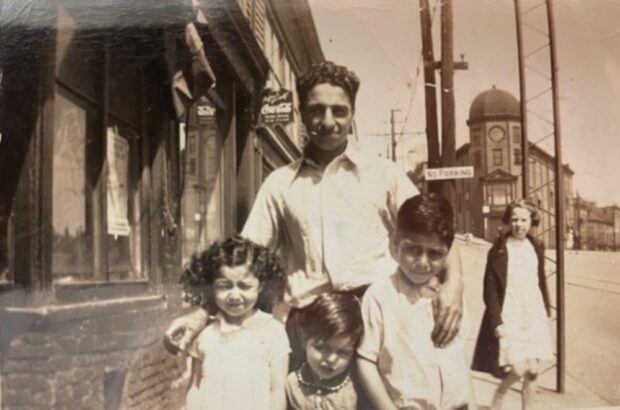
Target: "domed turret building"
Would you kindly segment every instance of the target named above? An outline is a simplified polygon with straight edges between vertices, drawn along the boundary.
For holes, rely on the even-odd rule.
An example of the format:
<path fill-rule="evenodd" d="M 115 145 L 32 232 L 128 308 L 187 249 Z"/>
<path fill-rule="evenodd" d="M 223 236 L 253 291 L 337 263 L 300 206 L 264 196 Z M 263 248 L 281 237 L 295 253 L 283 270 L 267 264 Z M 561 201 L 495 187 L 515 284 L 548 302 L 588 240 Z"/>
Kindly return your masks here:
<path fill-rule="evenodd" d="M 520 113 L 520 102 L 510 93 L 494 86 L 476 97 L 471 104 L 467 124 L 469 128 L 469 142 L 457 149 L 457 165 L 470 165 L 474 167 L 474 178 L 456 180 L 456 200 L 457 230 L 472 233 L 476 236 L 492 241 L 503 228 L 501 218 L 506 205 L 512 201 L 522 197 L 522 157 Z M 529 186 L 530 200 L 540 207 L 542 220 L 537 232 L 549 248 L 555 246 L 554 210 L 555 204 L 554 181 L 554 157 L 536 145 L 529 143 Z M 566 220 L 570 223 L 572 216 L 570 202 L 572 195 L 572 178 L 573 172 L 566 164 L 564 170 L 565 182 Z M 535 137 L 530 140 L 540 139 Z"/>

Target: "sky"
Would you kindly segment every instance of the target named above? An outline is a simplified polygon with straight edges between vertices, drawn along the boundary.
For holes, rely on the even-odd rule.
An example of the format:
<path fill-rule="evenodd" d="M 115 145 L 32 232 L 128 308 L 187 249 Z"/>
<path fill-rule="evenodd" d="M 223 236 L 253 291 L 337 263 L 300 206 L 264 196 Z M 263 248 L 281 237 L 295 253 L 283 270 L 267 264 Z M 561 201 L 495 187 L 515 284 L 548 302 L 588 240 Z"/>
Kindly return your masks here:
<path fill-rule="evenodd" d="M 397 158 L 403 169 L 410 169 L 426 157 L 423 75 L 420 58 L 421 39 L 420 34 L 419 1 L 413 0 L 309 0 L 321 42 L 326 58 L 347 66 L 357 73 L 362 83 L 356 103 L 356 123 L 361 146 L 368 151 L 385 157 L 390 126 L 390 110 L 395 108 L 396 132 L 404 131 L 397 148 Z M 575 171 L 573 192 L 604 205 L 620 202 L 620 47 L 620 0 L 555 0 L 554 7 L 559 87 L 560 126 L 562 139 L 562 159 Z M 462 53 L 470 69 L 455 71 L 455 84 L 457 148 L 468 141 L 469 131 L 466 123 L 471 103 L 477 95 L 493 86 L 508 91 L 519 98 L 519 87 L 514 0 L 453 0 L 454 16 L 454 54 L 457 61 Z M 552 120 L 551 93 L 543 91 L 551 86 L 550 81 L 535 72 L 549 75 L 549 52 L 544 48 L 527 59 L 527 65 L 531 67 L 526 72 L 528 98 L 544 93 L 529 103 L 528 128 L 530 141 L 537 141 L 552 131 L 551 126 L 539 117 Z M 545 35 L 547 28 L 545 7 L 539 7 L 526 14 L 523 19 L 529 25 L 524 30 L 525 54 L 535 51 L 547 42 Z M 434 52 L 436 60 L 440 58 L 439 9 L 437 0 L 428 0 L 434 12 L 433 29 Z M 529 10 L 542 1 L 521 0 L 521 11 Z M 552 137 L 540 142 L 541 147 L 553 154 Z"/>

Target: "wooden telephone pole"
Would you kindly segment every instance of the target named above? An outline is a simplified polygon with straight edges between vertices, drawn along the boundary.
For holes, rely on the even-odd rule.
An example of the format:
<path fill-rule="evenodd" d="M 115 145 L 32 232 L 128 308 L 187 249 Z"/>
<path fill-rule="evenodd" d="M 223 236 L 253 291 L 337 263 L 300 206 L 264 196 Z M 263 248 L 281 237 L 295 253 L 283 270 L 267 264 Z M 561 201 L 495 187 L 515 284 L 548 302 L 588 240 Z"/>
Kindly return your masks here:
<path fill-rule="evenodd" d="M 435 62 L 432 39 L 432 19 L 428 0 L 419 0 L 421 25 L 422 46 L 422 50 L 424 65 L 425 103 L 426 125 L 427 157 L 427 164 L 428 168 L 437 168 L 441 166 L 441 156 L 439 144 L 439 136 L 437 112 L 436 86 L 435 75 Z M 429 191 L 439 193 L 442 185 L 436 181 L 428 181 L 427 187 Z"/>
<path fill-rule="evenodd" d="M 439 137 L 437 112 L 435 70 L 435 63 L 432 40 L 432 20 L 428 0 L 419 0 L 421 25 L 422 47 L 424 66 L 425 100 L 428 163 L 428 168 L 435 168 L 441 166 L 441 161 L 439 143 Z"/>
<path fill-rule="evenodd" d="M 441 61 L 435 61 L 433 55 L 432 30 L 432 19 L 429 7 L 428 0 L 419 0 L 422 36 L 422 51 L 424 59 L 424 69 L 426 112 L 427 143 L 429 168 L 446 167 L 454 166 L 456 162 L 455 117 L 454 82 L 454 70 L 468 68 L 467 62 L 463 61 L 455 62 L 453 58 L 453 15 L 452 0 L 442 0 L 441 5 Z M 434 70 L 441 69 L 441 116 L 442 120 L 441 143 L 441 154 L 440 156 L 437 120 L 437 113 L 435 77 Z M 442 188 L 434 184 L 432 190 L 437 192 Z M 445 190 L 443 194 L 449 194 Z"/>

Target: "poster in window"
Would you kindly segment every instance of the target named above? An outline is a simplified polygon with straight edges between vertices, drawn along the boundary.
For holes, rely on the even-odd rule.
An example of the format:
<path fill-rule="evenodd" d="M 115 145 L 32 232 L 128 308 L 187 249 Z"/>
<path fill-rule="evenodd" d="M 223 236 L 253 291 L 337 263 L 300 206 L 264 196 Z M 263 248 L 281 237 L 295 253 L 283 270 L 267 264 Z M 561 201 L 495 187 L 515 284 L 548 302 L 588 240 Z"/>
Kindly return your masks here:
<path fill-rule="evenodd" d="M 107 133 L 107 161 L 108 165 L 107 186 L 107 220 L 108 234 L 118 236 L 128 236 L 130 232 L 130 228 L 128 218 L 128 174 L 129 144 L 127 140 L 118 134 L 118 128 L 109 127 Z"/>

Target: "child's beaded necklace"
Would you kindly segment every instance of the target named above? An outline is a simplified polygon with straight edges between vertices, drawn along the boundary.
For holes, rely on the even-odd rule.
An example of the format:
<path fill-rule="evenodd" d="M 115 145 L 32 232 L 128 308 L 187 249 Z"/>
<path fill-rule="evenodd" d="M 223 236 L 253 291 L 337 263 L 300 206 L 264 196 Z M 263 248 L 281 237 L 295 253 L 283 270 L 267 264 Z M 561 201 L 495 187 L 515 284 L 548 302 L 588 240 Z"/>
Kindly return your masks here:
<path fill-rule="evenodd" d="M 300 385 L 314 389 L 315 394 L 314 407 L 317 410 L 331 410 L 331 409 L 325 399 L 326 394 L 338 392 L 349 383 L 351 382 L 350 372 L 348 371 L 342 382 L 334 386 L 328 386 L 317 382 L 313 372 L 308 367 L 307 363 L 304 363 L 300 369 L 296 373 L 297 379 Z M 302 373 L 305 371 L 312 376 L 313 381 L 312 382 L 304 380 Z"/>

